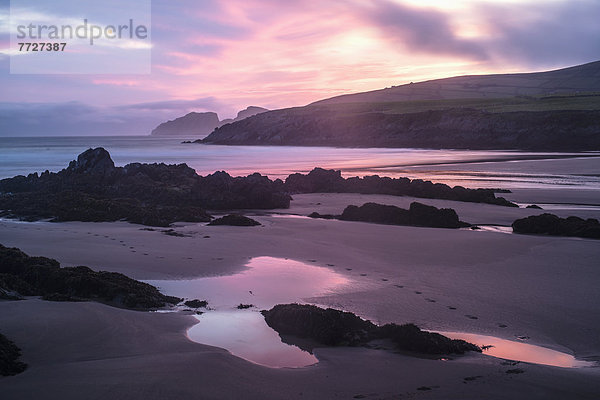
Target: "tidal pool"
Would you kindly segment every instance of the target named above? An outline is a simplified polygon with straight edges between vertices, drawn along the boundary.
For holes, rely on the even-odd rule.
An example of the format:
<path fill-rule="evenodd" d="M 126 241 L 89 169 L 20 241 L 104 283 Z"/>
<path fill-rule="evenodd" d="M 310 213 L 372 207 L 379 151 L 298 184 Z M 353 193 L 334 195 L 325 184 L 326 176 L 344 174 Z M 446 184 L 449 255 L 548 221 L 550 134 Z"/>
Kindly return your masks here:
<path fill-rule="evenodd" d="M 593 362 L 578 360 L 572 355 L 543 347 L 521 342 L 513 341 L 490 336 L 458 332 L 437 332 L 452 339 L 461 339 L 480 346 L 492 346 L 483 350 L 483 354 L 504 359 L 553 366 L 567 368 L 572 368 L 589 367 L 596 366 Z"/>
<path fill-rule="evenodd" d="M 350 286 L 351 280 L 327 268 L 293 260 L 269 257 L 258 257 L 250 260 L 243 272 L 233 275 L 202 278 L 186 280 L 152 280 L 146 282 L 158 287 L 165 294 L 192 299 L 208 300 L 209 310 L 195 317 L 200 322 L 188 330 L 188 337 L 195 342 L 212 345 L 226 349 L 235 355 L 255 363 L 271 367 L 300 367 L 313 364 L 318 361 L 313 355 L 297 347 L 283 343 L 276 332 L 267 325 L 259 310 L 268 309 L 279 303 L 301 302 L 305 299 Z M 252 305 L 249 309 L 237 310 L 239 304 Z"/>

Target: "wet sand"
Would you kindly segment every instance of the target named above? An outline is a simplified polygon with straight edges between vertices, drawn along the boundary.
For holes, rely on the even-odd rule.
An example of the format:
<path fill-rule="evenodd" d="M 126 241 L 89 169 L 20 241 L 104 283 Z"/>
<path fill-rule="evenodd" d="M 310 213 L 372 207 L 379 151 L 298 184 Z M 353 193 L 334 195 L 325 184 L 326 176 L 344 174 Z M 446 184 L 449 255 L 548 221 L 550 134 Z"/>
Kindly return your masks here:
<path fill-rule="evenodd" d="M 392 226 L 280 216 L 260 215 L 253 217 L 264 225 L 252 228 L 180 224 L 174 229 L 188 236 L 175 237 L 127 223 L 36 223 L 0 222 L 0 244 L 18 247 L 30 254 L 56 258 L 64 265 L 87 265 L 93 268 L 122 272 L 136 279 L 169 279 L 230 274 L 243 270 L 249 257 L 266 256 L 288 258 L 330 268 L 360 283 L 356 288 L 306 300 L 351 311 L 377 322 L 413 322 L 426 329 L 486 334 L 508 339 L 523 337 L 529 342 L 573 354 L 580 359 L 600 360 L 600 321 L 597 261 L 600 257 L 598 240 L 519 235 L 490 232 Z M 297 369 L 272 369 L 251 364 L 219 349 L 190 342 L 184 332 L 197 321 L 189 315 L 133 312 L 93 303 L 57 303 L 30 300 L 0 303 L 0 329 L 21 347 L 30 369 L 16 377 L 0 378 L 0 389 L 5 399 L 32 398 L 51 399 L 108 398 L 182 399 L 191 398 L 354 398 L 424 398 L 499 399 L 596 398 L 600 392 L 600 368 L 568 369 L 521 363 L 522 375 L 505 373 L 516 366 L 502 365 L 502 360 L 474 354 L 447 361 L 423 359 L 376 350 L 340 348 L 317 350 L 318 365 Z M 340 213 L 346 205 L 370 201 L 407 206 L 412 198 L 342 194 L 295 195 L 290 209 L 275 211 L 306 216 L 309 212 Z M 415 199 L 428 204 L 455 208 L 462 220 L 473 223 L 509 225 L 514 219 L 544 211 L 434 200 Z M 599 211 L 554 211 L 555 214 L 598 218 Z"/>

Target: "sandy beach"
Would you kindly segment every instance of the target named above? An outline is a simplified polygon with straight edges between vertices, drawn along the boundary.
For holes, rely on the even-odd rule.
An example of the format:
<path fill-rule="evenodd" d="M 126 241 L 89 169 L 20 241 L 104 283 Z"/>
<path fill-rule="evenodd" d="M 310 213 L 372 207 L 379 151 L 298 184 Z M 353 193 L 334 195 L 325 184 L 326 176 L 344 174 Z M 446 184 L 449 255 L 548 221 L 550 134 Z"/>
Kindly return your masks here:
<path fill-rule="evenodd" d="M 178 279 L 233 274 L 242 271 L 250 258 L 261 256 L 288 258 L 329 268 L 351 279 L 355 284 L 305 301 L 351 311 L 378 324 L 414 322 L 423 329 L 477 333 L 513 340 L 520 336 L 530 343 L 565 352 L 583 360 L 600 361 L 600 341 L 597 334 L 600 318 L 595 260 L 600 259 L 600 248 L 596 240 L 509 234 L 501 232 L 404 227 L 300 217 L 311 212 L 340 213 L 346 205 L 370 201 L 407 207 L 415 198 L 349 194 L 310 194 L 294 196 L 291 208 L 253 215 L 263 226 L 251 228 L 178 223 L 174 229 L 187 236 L 176 237 L 129 223 L 64 223 L 0 221 L 0 243 L 20 248 L 29 254 L 59 259 L 63 266 L 87 265 L 95 269 L 122 272 L 136 279 Z M 475 353 L 445 361 L 417 358 L 381 350 L 346 348 L 319 348 L 316 352 L 319 364 L 297 369 L 274 369 L 252 364 L 220 349 L 191 342 L 184 332 L 198 320 L 184 313 L 159 314 L 122 310 L 94 303 L 56 303 L 31 300 L 4 303 L 0 310 L 0 323 L 4 333 L 17 341 L 30 368 L 18 376 L 0 379 L 3 398 L 16 399 L 35 393 L 37 398 L 130 398 L 133 394 L 147 398 L 354 398 L 474 398 L 596 398 L 600 390 L 599 368 L 572 369 L 520 363 L 523 374 L 508 375 L 503 360 Z M 461 219 L 474 224 L 510 225 L 515 218 L 542 213 L 538 210 L 423 199 L 426 204 L 455 208 Z M 598 210 L 566 210 L 555 214 L 598 218 Z M 465 382 L 464 377 L 482 376 Z M 424 385 L 432 390 L 416 390 Z"/>

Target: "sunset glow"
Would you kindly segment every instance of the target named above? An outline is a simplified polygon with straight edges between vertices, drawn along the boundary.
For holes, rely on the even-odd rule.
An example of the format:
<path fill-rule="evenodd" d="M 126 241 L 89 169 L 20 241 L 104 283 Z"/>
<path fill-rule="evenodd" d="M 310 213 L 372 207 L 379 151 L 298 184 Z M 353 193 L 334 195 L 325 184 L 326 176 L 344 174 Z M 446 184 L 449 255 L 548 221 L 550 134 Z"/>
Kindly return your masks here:
<path fill-rule="evenodd" d="M 141 131 L 160 121 L 194 111 L 217 111 L 221 118 L 232 117 L 239 110 L 253 104 L 271 109 L 302 105 L 339 94 L 372 90 L 424 80 L 466 74 L 498 73 L 546 70 L 593 61 L 599 53 L 600 26 L 595 19 L 600 13 L 600 3 L 587 0 L 520 1 L 504 0 L 425 1 L 407 0 L 370 1 L 350 0 L 323 3 L 306 0 L 285 4 L 275 0 L 190 1 L 180 1 L 177 8 L 167 1 L 152 1 L 152 73 L 148 75 L 57 75 L 21 76 L 2 73 L 2 101 L 6 103 L 35 103 L 49 110 L 61 103 L 74 101 L 93 108 L 95 113 L 115 115 L 124 120 L 153 121 L 139 124 Z M 8 1 L 2 0 L 0 34 L 0 68 L 7 72 L 10 52 L 7 33 Z M 110 107 L 135 105 L 135 111 L 115 110 Z M 152 103 L 151 112 L 142 105 Z M 14 107 L 4 104 L 0 111 Z M 44 13 L 42 8 L 30 12 Z"/>

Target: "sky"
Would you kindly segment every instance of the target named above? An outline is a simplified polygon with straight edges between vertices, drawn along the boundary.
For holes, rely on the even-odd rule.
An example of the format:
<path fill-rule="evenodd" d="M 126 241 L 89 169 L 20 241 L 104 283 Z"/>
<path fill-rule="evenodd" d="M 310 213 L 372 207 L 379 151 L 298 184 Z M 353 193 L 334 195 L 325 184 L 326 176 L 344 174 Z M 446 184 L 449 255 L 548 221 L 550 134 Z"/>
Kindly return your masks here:
<path fill-rule="evenodd" d="M 272 109 L 304 105 L 317 100 L 341 94 L 365 91 L 425 80 L 459 75 L 538 71 L 554 69 L 598 60 L 600 53 L 600 1 L 596 0 L 308 0 L 152 0 L 151 74 L 10 74 L 9 1 L 0 0 L 0 136 L 83 134 L 148 134 L 158 123 L 195 111 L 215 111 L 222 120 L 251 105 Z"/>

